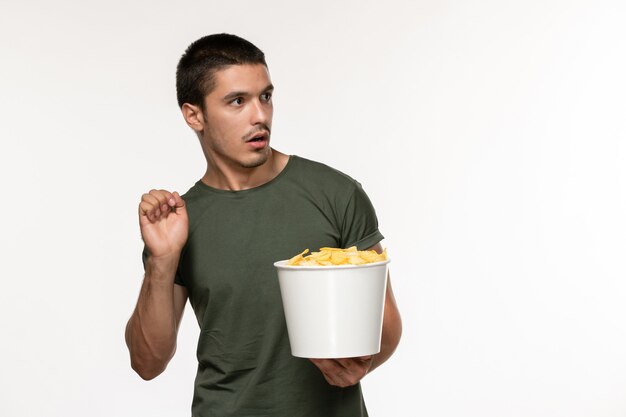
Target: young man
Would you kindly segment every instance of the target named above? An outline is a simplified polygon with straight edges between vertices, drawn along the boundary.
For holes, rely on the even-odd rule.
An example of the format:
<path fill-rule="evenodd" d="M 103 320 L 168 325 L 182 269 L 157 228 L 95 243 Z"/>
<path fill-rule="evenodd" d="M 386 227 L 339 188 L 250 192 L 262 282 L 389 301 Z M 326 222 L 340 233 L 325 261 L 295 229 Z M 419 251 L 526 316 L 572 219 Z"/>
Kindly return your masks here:
<path fill-rule="evenodd" d="M 272 124 L 272 85 L 263 53 L 249 42 L 233 35 L 221 34 L 204 37 L 190 45 L 178 64 L 177 73 L 178 102 L 186 122 L 198 135 L 207 163 L 206 174 L 182 197 L 176 192 L 153 190 L 142 196 L 139 206 L 140 229 L 145 243 L 144 257 L 145 275 L 136 308 L 126 327 L 126 340 L 130 353 L 132 368 L 145 380 L 151 379 L 162 373 L 175 351 L 178 326 L 188 297 L 201 328 L 197 351 L 198 365 L 192 409 L 193 416 L 351 417 L 367 415 L 359 382 L 369 372 L 389 358 L 400 340 L 401 324 L 390 283 L 386 294 L 381 352 L 370 357 L 308 360 L 291 356 L 274 261 L 288 258 L 306 248 L 358 246 L 360 250 L 371 248 L 381 251 L 377 219 L 369 199 L 355 180 L 322 164 L 278 152 L 269 146 Z"/>

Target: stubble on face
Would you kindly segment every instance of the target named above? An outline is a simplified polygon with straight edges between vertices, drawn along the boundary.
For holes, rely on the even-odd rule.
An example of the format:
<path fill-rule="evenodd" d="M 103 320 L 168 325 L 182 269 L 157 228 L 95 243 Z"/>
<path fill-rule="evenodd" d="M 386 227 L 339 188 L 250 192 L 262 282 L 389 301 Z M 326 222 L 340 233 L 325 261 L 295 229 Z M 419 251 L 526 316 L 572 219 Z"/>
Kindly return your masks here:
<path fill-rule="evenodd" d="M 228 151 L 228 147 L 233 145 L 221 133 L 212 128 L 212 124 L 208 122 L 205 131 L 199 134 L 199 138 L 210 150 L 213 158 L 217 157 L 222 160 L 228 160 L 232 164 L 239 168 L 250 169 L 258 167 L 266 163 L 271 155 L 272 151 L 269 145 L 269 140 L 271 136 L 271 131 L 269 127 L 264 124 L 258 128 L 252 130 L 245 135 L 241 136 L 240 143 L 245 146 L 246 141 L 253 137 L 260 132 L 267 132 L 268 140 L 268 145 L 264 148 L 256 151 L 251 155 L 249 159 L 237 158 L 232 157 Z M 208 120 L 208 115 L 204 114 L 205 120 Z"/>
<path fill-rule="evenodd" d="M 262 124 L 259 128 L 255 129 L 242 137 L 242 141 L 245 142 L 256 135 L 262 132 L 266 133 L 268 138 L 268 143 L 266 147 L 260 150 L 256 151 L 256 158 L 249 161 L 245 161 L 241 163 L 241 168 L 255 168 L 262 165 L 266 163 L 270 156 L 272 151 L 269 145 L 269 141 L 271 134 L 271 130 L 266 124 Z"/>
<path fill-rule="evenodd" d="M 271 149 L 268 147 L 266 152 L 259 154 L 259 155 L 258 159 L 240 163 L 241 168 L 249 169 L 256 168 L 266 163 L 271 153 Z"/>

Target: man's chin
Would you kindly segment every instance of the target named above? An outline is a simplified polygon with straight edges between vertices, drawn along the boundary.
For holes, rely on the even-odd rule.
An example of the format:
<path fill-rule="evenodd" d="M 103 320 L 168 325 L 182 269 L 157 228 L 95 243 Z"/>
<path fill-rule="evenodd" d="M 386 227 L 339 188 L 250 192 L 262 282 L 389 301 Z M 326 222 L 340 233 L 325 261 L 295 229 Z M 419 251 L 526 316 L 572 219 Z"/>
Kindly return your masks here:
<path fill-rule="evenodd" d="M 256 155 L 256 157 L 248 161 L 243 162 L 241 165 L 245 168 L 255 168 L 260 166 L 264 164 L 268 161 L 270 155 L 270 151 L 268 149 L 268 152 L 264 152 L 263 154 Z"/>

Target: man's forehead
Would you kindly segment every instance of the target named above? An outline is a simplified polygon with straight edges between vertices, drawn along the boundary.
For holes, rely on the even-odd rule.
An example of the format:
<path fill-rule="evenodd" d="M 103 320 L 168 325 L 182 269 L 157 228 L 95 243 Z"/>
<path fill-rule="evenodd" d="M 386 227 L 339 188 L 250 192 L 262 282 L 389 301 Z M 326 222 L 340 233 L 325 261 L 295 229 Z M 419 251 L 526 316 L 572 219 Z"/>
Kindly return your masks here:
<path fill-rule="evenodd" d="M 242 65 L 231 65 L 218 70 L 214 74 L 215 87 L 214 92 L 218 91 L 222 92 L 234 90 L 240 90 L 244 91 L 250 89 L 254 90 L 259 89 L 264 89 L 271 84 L 270 75 L 264 64 L 244 64 Z"/>

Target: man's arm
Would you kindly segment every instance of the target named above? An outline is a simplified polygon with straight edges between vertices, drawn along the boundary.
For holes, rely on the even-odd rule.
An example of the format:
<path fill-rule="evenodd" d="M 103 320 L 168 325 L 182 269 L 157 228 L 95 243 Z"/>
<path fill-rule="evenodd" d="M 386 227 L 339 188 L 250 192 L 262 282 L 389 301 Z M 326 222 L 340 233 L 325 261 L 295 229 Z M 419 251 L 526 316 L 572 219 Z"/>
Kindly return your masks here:
<path fill-rule="evenodd" d="M 384 363 L 395 351 L 400 341 L 402 330 L 402 324 L 400 315 L 393 292 L 391 284 L 390 275 L 388 274 L 387 284 L 384 308 L 383 325 L 381 340 L 381 351 L 377 354 L 373 356 L 373 360 L 369 372 Z M 379 242 L 369 250 L 374 250 L 378 253 L 382 253 L 383 249 Z"/>
<path fill-rule="evenodd" d="M 173 283 L 173 273 L 169 268 L 159 265 L 149 259 L 146 263 L 146 272 L 136 307 L 126 326 L 125 336 L 130 355 L 131 366 L 144 380 L 150 380 L 162 373 L 173 356 L 176 349 L 176 338 L 188 296 L 186 288 Z"/>
<path fill-rule="evenodd" d="M 400 341 L 402 330 L 401 318 L 398 310 L 393 292 L 389 274 L 388 276 L 384 308 L 383 325 L 381 340 L 381 349 L 379 353 L 369 356 L 357 358 L 323 359 L 310 359 L 322 372 L 329 384 L 342 387 L 346 387 L 356 384 L 367 374 L 382 364 L 392 355 Z M 379 242 L 368 250 L 374 250 L 378 253 L 382 253 L 382 247 Z"/>
<path fill-rule="evenodd" d="M 139 208 L 139 218 L 141 234 L 149 254 L 145 264 L 145 275 L 136 307 L 126 326 L 125 338 L 129 350 L 132 368 L 144 379 L 149 380 L 159 375 L 165 368 L 175 353 L 177 332 L 188 296 L 186 289 L 174 283 L 181 252 L 188 235 L 188 218 L 184 201 L 176 192 L 172 193 L 164 190 L 153 190 L 143 195 Z"/>

